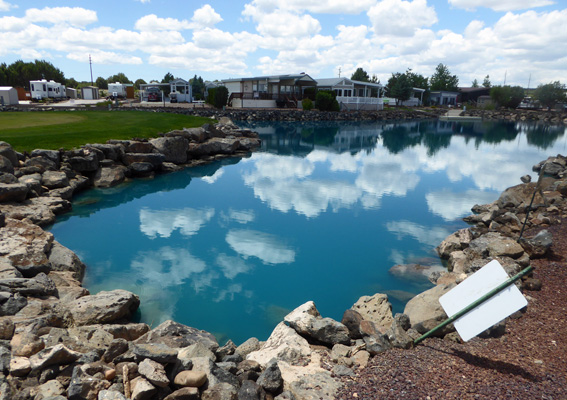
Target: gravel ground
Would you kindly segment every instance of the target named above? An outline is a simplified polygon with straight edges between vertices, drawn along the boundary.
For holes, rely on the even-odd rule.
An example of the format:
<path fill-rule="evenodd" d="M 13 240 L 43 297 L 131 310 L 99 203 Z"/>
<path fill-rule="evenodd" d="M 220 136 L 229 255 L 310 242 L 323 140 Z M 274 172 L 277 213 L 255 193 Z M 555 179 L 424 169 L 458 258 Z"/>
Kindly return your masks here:
<path fill-rule="evenodd" d="M 466 343 L 430 338 L 411 350 L 393 350 L 374 357 L 365 369 L 358 371 L 354 378 L 345 378 L 345 384 L 336 398 L 341 400 L 362 399 L 409 399 L 413 400 L 430 399 L 464 399 L 567 400 L 567 219 L 561 224 L 546 228 L 553 233 L 552 252 L 546 258 L 531 261 L 535 269 L 533 276 L 542 282 L 542 291 L 524 291 L 528 301 L 527 310 L 521 318 L 507 320 L 505 334 L 498 338 L 483 339 L 475 338 Z M 534 236 L 533 232 L 526 232 L 525 237 Z"/>

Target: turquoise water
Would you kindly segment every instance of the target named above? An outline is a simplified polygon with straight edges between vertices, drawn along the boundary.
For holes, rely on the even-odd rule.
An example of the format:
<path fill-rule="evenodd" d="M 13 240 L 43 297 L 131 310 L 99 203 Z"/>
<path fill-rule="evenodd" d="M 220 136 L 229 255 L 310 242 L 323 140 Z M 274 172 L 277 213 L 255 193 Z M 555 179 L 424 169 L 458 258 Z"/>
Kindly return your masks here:
<path fill-rule="evenodd" d="M 244 159 L 233 159 L 102 190 L 91 190 L 74 198 L 74 211 L 61 217 L 51 230 L 59 242 L 76 252 L 88 266 L 85 286 L 92 292 L 122 288 L 138 294 L 143 301 L 137 318 L 155 327 L 167 318 L 214 333 L 221 343 L 229 338 L 238 344 L 253 336 L 265 340 L 287 312 L 312 299 L 323 316 L 338 319 L 360 296 L 387 292 L 398 313 L 410 297 L 430 286 L 426 279 L 392 274 L 389 269 L 396 264 L 419 263 L 440 266 L 434 249 L 447 235 L 465 226 L 461 219 L 473 205 L 493 202 L 505 188 L 520 183 L 520 176 L 531 173 L 531 166 L 551 155 L 567 153 L 565 128 L 512 124 L 463 124 L 435 122 L 399 124 L 365 123 L 297 123 L 248 125 L 262 134 L 263 149 Z"/>

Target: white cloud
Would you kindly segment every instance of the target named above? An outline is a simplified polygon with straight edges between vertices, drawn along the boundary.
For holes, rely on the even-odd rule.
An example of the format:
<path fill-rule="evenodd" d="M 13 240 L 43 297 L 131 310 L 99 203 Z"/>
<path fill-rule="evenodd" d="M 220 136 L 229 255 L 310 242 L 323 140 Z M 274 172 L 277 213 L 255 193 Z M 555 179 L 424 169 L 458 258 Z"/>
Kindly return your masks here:
<path fill-rule="evenodd" d="M 260 34 L 268 37 L 283 38 L 288 38 L 286 39 L 308 36 L 317 34 L 321 29 L 320 22 L 311 16 L 309 15 L 296 15 L 291 13 L 278 11 L 271 14 L 265 17 L 257 24 L 256 29 Z M 280 23 L 280 21 L 285 21 L 285 23 Z"/>
<path fill-rule="evenodd" d="M 252 230 L 230 230 L 226 236 L 226 241 L 231 247 L 234 250 L 245 258 L 252 257 L 256 257 L 268 264 L 288 264 L 295 261 L 295 251 L 282 243 L 280 239 L 276 236 L 261 232 Z"/>
<path fill-rule="evenodd" d="M 143 17 L 137 20 L 135 24 L 135 29 L 142 31 L 148 31 L 153 32 L 157 31 L 170 30 L 178 31 L 188 29 L 190 29 L 191 25 L 189 21 L 185 20 L 180 20 L 173 18 L 158 18 L 155 14 L 151 14 Z"/>
<path fill-rule="evenodd" d="M 4 0 L 0 0 L 0 12 L 4 12 L 8 11 L 12 8 L 16 8 L 19 6 L 11 4 Z"/>
<path fill-rule="evenodd" d="M 216 262 L 223 272 L 224 276 L 228 279 L 234 279 L 238 275 L 247 273 L 253 268 L 245 262 L 242 258 L 238 257 L 229 256 L 223 253 L 222 253 L 217 256 Z"/>
<path fill-rule="evenodd" d="M 452 221 L 463 217 L 467 215 L 471 214 L 471 204 L 488 204 L 496 200 L 497 196 L 494 192 L 486 192 L 474 190 L 468 190 L 464 193 L 459 193 L 445 189 L 443 190 L 426 194 L 426 199 L 429 210 L 433 213 L 440 216 L 447 221 Z"/>
<path fill-rule="evenodd" d="M 254 210 L 236 210 L 230 209 L 229 212 L 229 217 L 230 219 L 242 224 L 246 224 L 254 221 L 255 219 L 255 215 Z"/>
<path fill-rule="evenodd" d="M 26 10 L 25 19 L 30 22 L 43 22 L 55 25 L 62 23 L 66 23 L 70 25 L 82 27 L 97 22 L 97 15 L 95 11 L 77 7 L 72 8 L 68 7 L 53 7 L 55 8 L 46 7 L 42 9 L 33 8 Z"/>
<path fill-rule="evenodd" d="M 210 28 L 223 20 L 219 14 L 215 12 L 215 10 L 209 5 L 207 4 L 202 7 L 196 10 L 195 11 L 192 18 L 192 21 L 196 27 L 205 27 Z"/>
<path fill-rule="evenodd" d="M 376 0 L 329 0 L 325 1 L 315 0 L 254 0 L 244 6 L 243 16 L 259 19 L 265 15 L 274 13 L 277 10 L 281 10 L 298 13 L 307 12 L 321 14 L 360 14 L 376 3 Z"/>
<path fill-rule="evenodd" d="M 420 225 L 409 221 L 396 221 L 386 223 L 387 230 L 394 234 L 396 234 L 399 240 L 400 240 L 406 236 L 410 236 L 425 245 L 432 247 L 439 245 L 451 232 L 447 229 L 439 227 L 433 227 Z"/>
<path fill-rule="evenodd" d="M 551 0 L 448 0 L 450 5 L 468 10 L 473 11 L 477 8 L 482 7 L 489 8 L 495 11 L 499 11 L 501 12 L 518 10 L 535 8 L 544 6 L 553 5 L 555 2 Z"/>
<path fill-rule="evenodd" d="M 196 234 L 214 215 L 215 211 L 211 208 L 199 210 L 190 208 L 175 210 L 156 210 L 140 209 L 140 230 L 147 236 L 153 239 L 158 236 L 165 238 L 170 237 L 173 231 L 179 229 L 180 233 L 185 236 L 191 236 Z"/>
<path fill-rule="evenodd" d="M 138 1 L 143 4 L 150 3 L 151 0 L 136 0 L 134 1 Z"/>
<path fill-rule="evenodd" d="M 434 8 L 427 6 L 427 0 L 421 0 L 406 1 L 400 0 L 383 0 L 378 3 L 369 10 L 367 14 L 372 24 L 374 31 L 377 35 L 385 34 L 406 37 L 412 36 L 417 29 L 431 26 L 438 21 L 436 13 Z"/>

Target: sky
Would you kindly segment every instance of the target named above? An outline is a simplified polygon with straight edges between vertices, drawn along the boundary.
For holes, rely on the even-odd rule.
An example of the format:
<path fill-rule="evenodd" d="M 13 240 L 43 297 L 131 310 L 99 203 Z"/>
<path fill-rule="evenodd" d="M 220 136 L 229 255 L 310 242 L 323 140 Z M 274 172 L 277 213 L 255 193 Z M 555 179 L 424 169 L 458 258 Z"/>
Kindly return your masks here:
<path fill-rule="evenodd" d="M 391 74 L 411 70 L 429 78 L 441 62 L 459 79 L 459 86 L 468 87 L 475 78 L 480 84 L 488 74 L 492 85 L 517 85 L 527 88 L 556 81 L 567 84 L 567 0 L 212 0 L 206 1 L 180 0 L 0 0 L 0 62 L 10 64 L 19 59 L 27 62 L 42 58 L 64 72 L 66 78 L 87 81 L 91 80 L 89 56 L 92 61 L 93 80 L 122 72 L 130 79 L 161 80 L 167 72 L 187 80 L 196 75 L 208 80 L 296 73 L 304 72 L 314 78 L 350 77 L 359 66 L 385 84 Z"/>

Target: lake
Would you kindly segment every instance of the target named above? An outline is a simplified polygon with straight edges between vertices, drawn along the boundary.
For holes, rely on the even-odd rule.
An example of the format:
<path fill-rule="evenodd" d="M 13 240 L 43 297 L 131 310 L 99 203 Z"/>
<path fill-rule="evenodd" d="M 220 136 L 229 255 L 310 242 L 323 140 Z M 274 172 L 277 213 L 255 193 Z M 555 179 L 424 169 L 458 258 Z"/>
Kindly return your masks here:
<path fill-rule="evenodd" d="M 139 295 L 142 303 L 136 318 L 154 327 L 168 318 L 213 333 L 222 345 L 229 337 L 238 345 L 253 335 L 263 341 L 290 310 L 312 299 L 323 316 L 341 320 L 343 312 L 364 295 L 387 293 L 396 312 L 401 312 L 408 299 L 431 286 L 425 276 L 396 273 L 392 266 L 417 263 L 439 269 L 442 264 L 433 249 L 449 234 L 467 225 L 462 221 L 473 205 L 493 202 L 505 188 L 519 184 L 521 175 L 532 174 L 532 166 L 551 155 L 566 154 L 566 128 L 522 123 L 467 123 L 424 121 L 407 123 L 360 122 L 356 123 L 256 123 L 244 125 L 260 132 L 263 148 L 246 159 L 234 158 L 145 180 L 137 180 L 109 189 L 92 189 L 73 198 L 74 211 L 61 217 L 50 229 L 57 240 L 77 253 L 88 267 L 84 285 L 93 294 L 101 290 L 126 289 Z"/>

